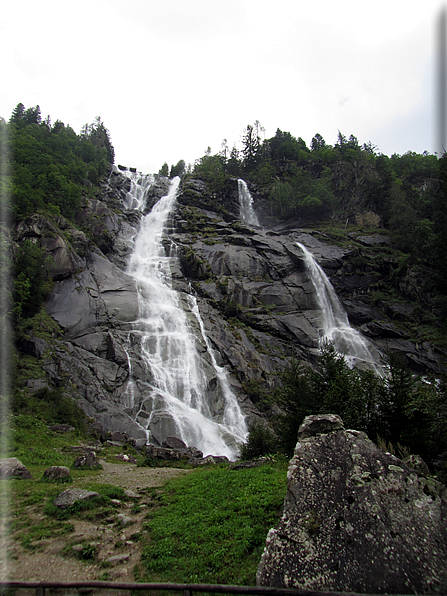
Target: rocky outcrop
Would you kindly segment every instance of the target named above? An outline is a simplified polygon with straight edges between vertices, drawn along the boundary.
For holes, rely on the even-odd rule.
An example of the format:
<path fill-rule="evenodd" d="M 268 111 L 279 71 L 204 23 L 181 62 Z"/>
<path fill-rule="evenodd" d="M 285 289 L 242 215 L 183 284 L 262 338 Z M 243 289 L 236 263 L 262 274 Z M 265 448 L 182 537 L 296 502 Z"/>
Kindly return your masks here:
<path fill-rule="evenodd" d="M 229 181 L 218 195 L 202 180 L 190 178 L 183 183 L 164 238 L 167 249 L 176 251 L 177 258 L 172 265 L 172 282 L 184 305 L 188 294 L 195 294 L 206 333 L 218 364 L 228 371 L 232 388 L 249 422 L 261 415 L 249 397 L 255 394 L 247 388 L 257 385 L 267 394 L 279 384 L 279 375 L 292 358 L 312 362 L 318 352 L 319 314 L 312 286 L 297 241 L 309 247 L 332 281 L 345 305 L 351 320 L 380 349 L 390 348 L 399 351 L 416 371 L 439 371 L 439 355 L 429 344 L 415 345 L 402 325 L 408 311 L 403 303 L 389 306 L 387 314 L 370 300 L 371 288 L 395 266 L 390 256 L 373 266 L 366 264 L 357 249 L 336 247 L 327 235 L 297 228 L 292 221 L 275 229 L 246 225 L 239 221 L 236 178 Z M 24 391 L 35 392 L 46 387 L 59 387 L 72 396 L 89 416 L 99 423 L 106 432 L 124 432 L 138 444 L 147 442 L 146 426 L 150 417 L 143 402 L 152 379 L 142 359 L 139 334 L 130 334 L 132 324 L 139 316 L 135 279 L 127 274 L 127 265 L 141 217 L 167 191 L 169 180 L 156 175 L 145 199 L 146 205 L 142 212 L 134 209 L 130 179 L 115 169 L 98 197 L 85 199 L 77 218 L 79 229 L 60 216 L 51 219 L 34 215 L 17 224 L 11 236 L 17 245 L 27 238 L 43 247 L 52 258 L 53 289 L 46 303 L 46 312 L 58 324 L 59 334 L 52 330 L 52 338 L 35 332 L 28 333 L 21 346 L 24 352 L 36 358 L 45 378 L 29 379 Z M 200 335 L 197 320 L 189 323 L 197 330 L 197 347 L 203 359 L 208 398 L 213 417 L 221 415 L 221 400 L 208 349 Z M 160 447 L 165 438 L 178 433 L 172 422 L 162 410 L 150 420 L 152 439 Z M 369 237 L 367 246 L 381 246 L 384 241 L 375 243 Z"/>
<path fill-rule="evenodd" d="M 295 454 L 289 464 L 287 492 L 281 522 L 269 532 L 257 575 L 257 585 L 283 588 L 368 593 L 443 594 L 447 589 L 447 570 L 445 563 L 447 556 L 447 488 L 389 454 L 380 450 L 361 432 L 345 429 L 338 415 L 308 416 L 300 428 Z"/>

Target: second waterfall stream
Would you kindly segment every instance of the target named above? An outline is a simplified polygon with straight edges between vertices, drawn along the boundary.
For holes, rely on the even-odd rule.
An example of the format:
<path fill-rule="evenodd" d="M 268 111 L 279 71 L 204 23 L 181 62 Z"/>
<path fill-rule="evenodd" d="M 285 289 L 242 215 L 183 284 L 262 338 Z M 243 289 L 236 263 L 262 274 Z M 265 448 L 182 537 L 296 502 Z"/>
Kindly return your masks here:
<path fill-rule="evenodd" d="M 172 286 L 171 264 L 175 256 L 175 247 L 166 235 L 166 225 L 177 196 L 180 178 L 173 178 L 168 193 L 157 202 L 149 213 L 142 218 L 140 227 L 134 241 L 134 249 L 129 261 L 128 272 L 137 281 L 139 317 L 129 334 L 129 342 L 139 343 L 147 370 L 147 382 L 138 392 L 138 403 L 129 403 L 130 408 L 136 413 L 136 421 L 146 430 L 149 442 L 159 443 L 164 436 L 176 436 L 188 445 L 198 448 L 206 455 L 224 455 L 233 460 L 238 455 L 238 444 L 246 440 L 247 430 L 244 417 L 229 384 L 225 369 L 218 365 L 205 331 L 195 296 L 174 290 Z M 143 212 L 147 190 L 153 182 L 153 177 L 127 172 L 133 184 L 127 198 L 127 206 Z M 134 400 L 130 379 L 129 401 Z"/>
<path fill-rule="evenodd" d="M 333 344 L 338 353 L 343 355 L 350 366 L 360 365 L 370 369 L 379 374 L 384 374 L 380 361 L 380 355 L 359 332 L 350 325 L 347 315 L 333 287 L 328 278 L 309 250 L 302 244 L 298 242 L 297 244 L 303 252 L 305 264 L 315 291 L 316 300 L 321 311 L 320 322 L 320 342 L 326 341 Z"/>

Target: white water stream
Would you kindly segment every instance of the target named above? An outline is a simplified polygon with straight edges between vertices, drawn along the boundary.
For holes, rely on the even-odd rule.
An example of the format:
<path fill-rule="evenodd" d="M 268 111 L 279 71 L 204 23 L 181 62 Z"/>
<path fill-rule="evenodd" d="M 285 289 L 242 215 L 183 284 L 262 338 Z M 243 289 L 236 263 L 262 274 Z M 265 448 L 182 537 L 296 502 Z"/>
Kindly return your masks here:
<path fill-rule="evenodd" d="M 165 226 L 176 199 L 180 178 L 175 178 L 171 183 L 168 194 L 160 199 L 142 220 L 140 229 L 135 239 L 134 250 L 129 262 L 128 271 L 136 281 L 138 292 L 139 318 L 130 334 L 137 338 L 148 374 L 147 390 L 139 401 L 139 411 L 136 416 L 138 423 L 147 430 L 148 442 L 153 442 L 152 429 L 157 428 L 181 439 L 189 446 L 195 446 L 205 454 L 224 455 L 234 460 L 238 453 L 238 444 L 246 440 L 247 432 L 244 417 L 228 382 L 225 369 L 218 366 L 206 334 L 195 297 L 188 294 L 182 295 L 172 288 L 171 266 L 175 247 L 167 255 L 163 241 L 166 237 Z M 143 211 L 147 192 L 154 178 L 126 172 L 132 182 L 132 187 L 126 199 L 127 207 Z M 205 374 L 203 356 L 198 349 L 198 345 L 207 352 L 207 365 L 218 388 L 213 390 L 214 400 L 218 402 L 218 406 L 208 403 L 210 374 Z M 129 384 L 129 400 L 134 401 L 132 379 Z M 129 359 L 129 372 L 132 373 Z"/>
<path fill-rule="evenodd" d="M 245 181 L 239 178 L 238 183 L 238 190 L 240 209 L 240 217 L 243 222 L 246 223 L 259 226 L 259 222 L 253 207 L 253 199 L 251 194 L 248 189 L 247 185 Z"/>
<path fill-rule="evenodd" d="M 315 290 L 317 302 L 321 312 L 320 342 L 331 342 L 339 353 L 345 356 L 346 360 L 350 366 L 360 365 L 372 370 L 378 374 L 383 374 L 383 370 L 380 364 L 380 355 L 357 330 L 351 327 L 346 313 L 331 283 L 323 270 L 317 262 L 310 251 L 301 243 L 296 243 L 303 251 L 306 267 Z"/>

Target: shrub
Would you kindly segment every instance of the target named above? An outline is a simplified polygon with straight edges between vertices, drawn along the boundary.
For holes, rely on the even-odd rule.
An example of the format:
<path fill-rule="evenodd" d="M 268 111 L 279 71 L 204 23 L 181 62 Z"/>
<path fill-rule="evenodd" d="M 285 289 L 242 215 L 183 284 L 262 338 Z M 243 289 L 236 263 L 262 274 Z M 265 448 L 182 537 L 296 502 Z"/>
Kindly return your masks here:
<path fill-rule="evenodd" d="M 277 451 L 277 439 L 274 433 L 265 425 L 258 423 L 253 425 L 250 429 L 247 442 L 242 445 L 240 456 L 242 460 L 246 460 L 255 459 L 262 456 L 274 453 Z"/>

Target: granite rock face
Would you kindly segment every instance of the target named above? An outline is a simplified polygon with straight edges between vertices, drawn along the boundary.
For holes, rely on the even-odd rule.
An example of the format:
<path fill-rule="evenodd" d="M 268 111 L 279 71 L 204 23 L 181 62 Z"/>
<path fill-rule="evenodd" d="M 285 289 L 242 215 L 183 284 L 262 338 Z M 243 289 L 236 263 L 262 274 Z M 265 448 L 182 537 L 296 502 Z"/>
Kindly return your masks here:
<path fill-rule="evenodd" d="M 360 271 L 353 263 L 354 252 L 332 245 L 328 237 L 291 225 L 263 227 L 247 225 L 240 221 L 236 179 L 228 180 L 222 194 L 215 194 L 203 180 L 189 178 L 183 182 L 164 236 L 167 248 L 175 245 L 177 258 L 171 266 L 172 283 L 185 305 L 189 294 L 195 295 L 206 333 L 218 364 L 227 368 L 232 389 L 249 424 L 260 416 L 248 387 L 259 386 L 267 394 L 280 384 L 279 376 L 292 358 L 313 363 L 318 353 L 319 313 L 313 289 L 297 241 L 309 247 L 331 280 L 345 305 L 352 323 L 361 329 L 379 350 L 385 347 L 398 351 L 416 371 L 437 371 L 440 357 L 429 345 L 416 346 L 395 322 L 406 313 L 401 305 L 387 316 L 377 311 L 368 300 L 368 293 L 381 272 Z M 29 379 L 26 383 L 27 391 L 58 387 L 73 397 L 86 413 L 108 431 L 125 433 L 140 445 L 147 441 L 145 428 L 150 415 L 145 408 L 145 400 L 153 378 L 142 360 L 139 336 L 129 332 L 139 315 L 135 280 L 127 272 L 127 264 L 142 217 L 168 189 L 169 180 L 156 175 L 146 197 L 147 203 L 142 212 L 133 209 L 130 179 L 115 168 L 96 199 L 86 198 L 76 220 L 82 231 L 60 216 L 51 219 L 37 214 L 17 223 L 12 233 L 14 250 L 27 238 L 45 249 L 52 260 L 53 289 L 46 302 L 46 311 L 58 324 L 61 333 L 51 340 L 29 333 L 22 346 L 23 351 L 36 358 L 45 378 Z M 215 420 L 221 415 L 222 401 L 209 352 L 194 321 L 197 333 L 197 348 L 203 358 L 203 371 L 207 381 L 207 402 Z M 150 430 L 154 443 L 160 446 L 166 438 L 178 434 L 171 418 L 163 410 L 151 417 Z"/>
<path fill-rule="evenodd" d="M 257 575 L 258 586 L 366 593 L 442 594 L 447 592 L 447 489 L 441 484 L 425 476 L 395 457 L 378 449 L 362 432 L 345 430 L 340 417 L 333 415 L 307 417 L 300 428 L 298 442 L 288 470 L 288 485 L 283 515 L 278 525 L 269 532 Z"/>

